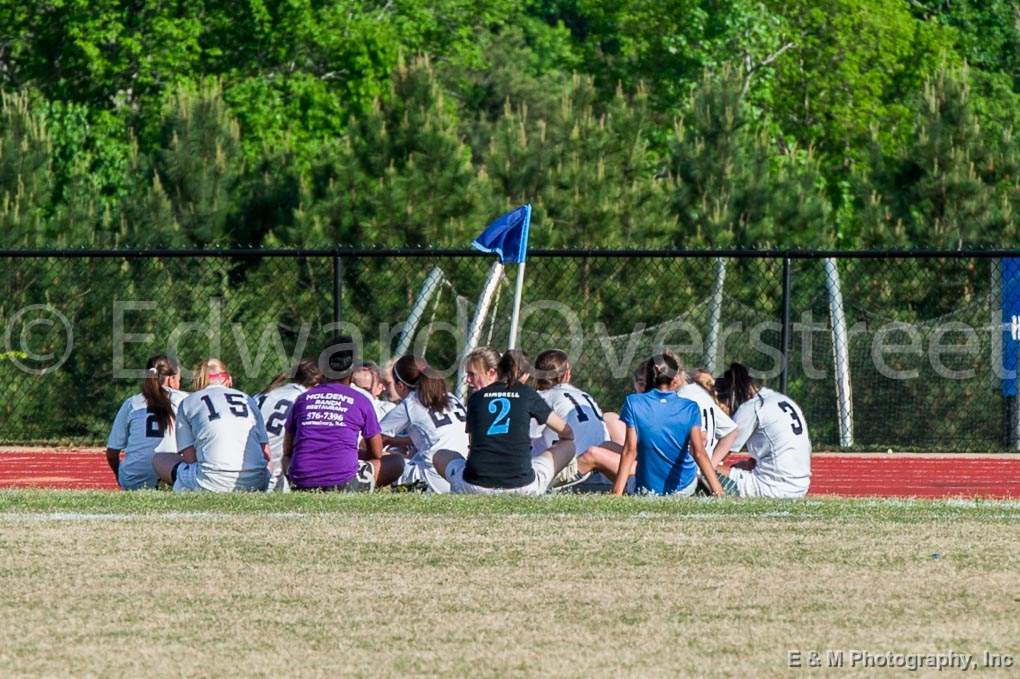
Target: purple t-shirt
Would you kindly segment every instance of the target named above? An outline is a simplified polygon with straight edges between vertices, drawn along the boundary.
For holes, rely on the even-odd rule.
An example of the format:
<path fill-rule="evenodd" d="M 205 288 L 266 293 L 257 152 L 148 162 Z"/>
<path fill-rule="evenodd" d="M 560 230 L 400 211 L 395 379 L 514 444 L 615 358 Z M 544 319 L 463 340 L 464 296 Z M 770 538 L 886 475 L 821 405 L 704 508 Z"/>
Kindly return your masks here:
<path fill-rule="evenodd" d="M 288 475 L 292 485 L 297 488 L 318 488 L 345 484 L 355 476 L 358 468 L 358 449 L 359 433 L 366 439 L 380 433 L 380 428 L 373 406 L 367 398 L 350 387 L 339 383 L 330 383 L 311 388 L 297 398 L 289 412 L 284 428 L 293 436 L 293 456 Z"/>

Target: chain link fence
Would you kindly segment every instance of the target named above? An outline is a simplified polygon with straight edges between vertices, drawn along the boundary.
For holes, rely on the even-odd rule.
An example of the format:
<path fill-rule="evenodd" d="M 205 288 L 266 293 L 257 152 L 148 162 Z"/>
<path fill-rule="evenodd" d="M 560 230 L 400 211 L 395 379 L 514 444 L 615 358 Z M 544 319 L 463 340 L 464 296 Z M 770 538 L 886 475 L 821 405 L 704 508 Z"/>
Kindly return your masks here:
<path fill-rule="evenodd" d="M 1014 295 L 1010 253 L 813 253 L 540 251 L 531 253 L 527 266 L 519 346 L 532 356 L 549 347 L 563 348 L 572 356 L 574 381 L 609 410 L 619 409 L 636 365 L 660 347 L 671 347 L 691 368 L 705 367 L 718 375 L 732 360 L 747 363 L 769 386 L 785 391 L 804 407 L 816 449 L 987 451 L 1016 449 L 1017 409 L 1009 375 L 1017 330 L 1009 325 Z M 254 393 L 302 357 L 314 356 L 337 328 L 357 336 L 365 358 L 384 363 L 405 345 L 456 381 L 459 359 L 473 327 L 479 343 L 504 349 L 509 332 L 514 284 L 490 257 L 467 251 L 344 251 L 98 252 L 0 253 L 0 442 L 97 442 L 104 438 L 121 399 L 137 392 L 146 357 L 166 350 L 176 354 L 186 368 L 209 356 L 220 356 L 232 370 L 237 387 Z M 493 290 L 483 317 L 478 316 L 480 296 L 489 281 Z"/>

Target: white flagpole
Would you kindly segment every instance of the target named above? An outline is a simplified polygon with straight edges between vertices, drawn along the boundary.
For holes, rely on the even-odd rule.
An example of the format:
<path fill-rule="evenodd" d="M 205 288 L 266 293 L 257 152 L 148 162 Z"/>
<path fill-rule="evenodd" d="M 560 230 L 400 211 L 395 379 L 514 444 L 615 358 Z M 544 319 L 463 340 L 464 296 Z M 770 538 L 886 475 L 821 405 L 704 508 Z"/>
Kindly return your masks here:
<path fill-rule="evenodd" d="M 526 211 L 521 244 L 521 256 L 518 265 L 514 301 L 508 345 L 508 349 L 517 349 L 517 344 L 525 270 L 526 255 L 530 230 L 530 224 L 532 208 L 530 202 L 524 206 Z"/>
<path fill-rule="evenodd" d="M 518 330 L 519 321 L 525 270 L 525 262 L 521 262 L 518 266 L 515 290 L 514 304 L 513 308 L 508 346 L 509 350 L 517 348 Z"/>

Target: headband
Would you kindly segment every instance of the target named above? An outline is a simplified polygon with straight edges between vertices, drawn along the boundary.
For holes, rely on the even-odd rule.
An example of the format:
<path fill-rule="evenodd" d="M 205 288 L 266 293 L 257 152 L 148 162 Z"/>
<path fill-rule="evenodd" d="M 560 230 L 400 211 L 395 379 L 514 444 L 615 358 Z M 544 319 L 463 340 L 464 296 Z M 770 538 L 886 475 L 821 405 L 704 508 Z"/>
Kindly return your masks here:
<path fill-rule="evenodd" d="M 416 384 L 411 383 L 406 380 L 401 376 L 397 370 L 395 364 L 392 370 L 393 375 L 399 382 L 412 389 L 416 387 Z"/>

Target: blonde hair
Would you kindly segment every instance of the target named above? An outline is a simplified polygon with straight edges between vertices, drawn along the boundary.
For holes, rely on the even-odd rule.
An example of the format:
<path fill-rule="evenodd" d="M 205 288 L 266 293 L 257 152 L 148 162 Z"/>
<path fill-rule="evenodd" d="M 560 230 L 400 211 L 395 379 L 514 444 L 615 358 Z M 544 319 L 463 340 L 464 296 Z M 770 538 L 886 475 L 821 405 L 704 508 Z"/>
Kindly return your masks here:
<path fill-rule="evenodd" d="M 489 347 L 478 347 L 465 356 L 464 365 L 479 364 L 483 369 L 497 371 L 501 356 L 496 351 Z"/>
<path fill-rule="evenodd" d="M 722 407 L 723 404 L 718 397 L 715 387 L 715 378 L 709 371 L 703 368 L 698 368 L 689 373 L 690 381 L 704 389 L 712 398 L 718 406 Z"/>
<path fill-rule="evenodd" d="M 197 392 L 211 385 L 214 381 L 209 378 L 211 374 L 225 373 L 229 375 L 229 371 L 226 365 L 218 358 L 212 357 L 196 365 L 193 369 L 194 375 L 192 381 L 192 389 Z M 219 378 L 214 382 L 219 384 Z"/>

